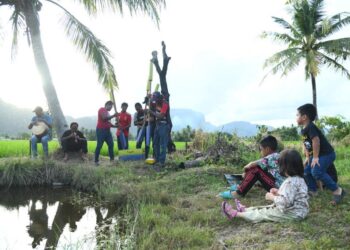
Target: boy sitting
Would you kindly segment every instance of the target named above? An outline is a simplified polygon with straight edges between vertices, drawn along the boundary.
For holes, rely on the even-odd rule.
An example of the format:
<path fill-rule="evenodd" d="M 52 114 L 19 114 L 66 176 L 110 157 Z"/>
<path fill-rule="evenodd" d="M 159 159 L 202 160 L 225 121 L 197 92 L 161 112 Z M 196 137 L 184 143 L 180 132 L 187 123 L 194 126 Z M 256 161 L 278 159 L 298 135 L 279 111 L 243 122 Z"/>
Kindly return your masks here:
<path fill-rule="evenodd" d="M 251 162 L 244 167 L 243 180 L 238 186 L 232 185 L 229 191 L 222 192 L 218 195 L 225 199 L 236 198 L 240 196 L 244 196 L 252 187 L 258 180 L 261 183 L 264 189 L 269 192 L 271 188 L 279 188 L 285 178 L 280 175 L 279 170 L 279 166 L 278 161 L 279 157 L 279 153 L 276 152 L 277 148 L 277 141 L 275 137 L 269 135 L 260 140 L 260 151 L 263 158 L 253 162 Z"/>

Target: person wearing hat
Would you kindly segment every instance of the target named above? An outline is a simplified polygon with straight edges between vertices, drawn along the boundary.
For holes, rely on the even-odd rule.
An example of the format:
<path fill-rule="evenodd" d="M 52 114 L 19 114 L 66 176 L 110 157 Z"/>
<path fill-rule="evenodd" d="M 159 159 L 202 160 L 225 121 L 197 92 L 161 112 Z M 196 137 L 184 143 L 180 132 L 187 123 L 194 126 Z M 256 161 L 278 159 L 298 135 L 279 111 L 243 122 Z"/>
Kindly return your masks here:
<path fill-rule="evenodd" d="M 48 141 L 51 139 L 50 132 L 52 128 L 52 119 L 49 115 L 44 113 L 42 107 L 38 106 L 32 111 L 36 114 L 32 119 L 29 125 L 28 124 L 28 129 L 32 130 L 33 134 L 31 138 L 31 156 L 32 158 L 36 158 L 38 154 L 37 151 L 37 143 L 41 141 L 45 157 L 48 157 Z"/>
<path fill-rule="evenodd" d="M 62 160 L 67 161 L 68 159 L 68 153 L 71 152 L 81 152 L 81 158 L 85 161 L 87 160 L 86 153 L 88 152 L 87 145 L 87 141 L 85 137 L 82 132 L 78 130 L 78 126 L 79 126 L 77 122 L 72 122 L 70 125 L 70 129 L 65 131 L 62 136 L 61 138 L 62 146 L 64 153 L 64 159 Z"/>

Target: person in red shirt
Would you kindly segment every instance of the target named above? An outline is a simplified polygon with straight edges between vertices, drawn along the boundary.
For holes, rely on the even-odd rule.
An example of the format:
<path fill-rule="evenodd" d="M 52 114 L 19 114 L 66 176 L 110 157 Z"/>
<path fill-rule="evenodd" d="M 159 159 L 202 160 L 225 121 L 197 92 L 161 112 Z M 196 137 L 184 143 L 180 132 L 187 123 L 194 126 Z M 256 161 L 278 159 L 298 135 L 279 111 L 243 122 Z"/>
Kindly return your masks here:
<path fill-rule="evenodd" d="M 96 130 L 97 143 L 95 151 L 95 164 L 99 166 L 99 159 L 100 151 L 102 147 L 104 142 L 106 142 L 108 146 L 108 151 L 110 159 L 110 161 L 114 161 L 114 144 L 112 135 L 110 131 L 111 126 L 112 127 L 117 127 L 111 123 L 110 120 L 118 115 L 116 113 L 110 116 L 109 112 L 112 108 L 113 106 L 113 102 L 111 101 L 107 101 L 104 107 L 101 107 L 98 111 L 98 118 Z"/>
<path fill-rule="evenodd" d="M 116 133 L 117 137 L 118 147 L 119 150 L 123 150 L 128 149 L 128 141 L 129 129 L 131 125 L 131 114 L 130 114 L 127 112 L 126 111 L 128 107 L 128 104 L 124 102 L 123 104 L 122 102 L 121 109 L 122 109 L 120 113 L 119 112 L 117 116 L 118 122 L 118 128 Z"/>
<path fill-rule="evenodd" d="M 153 141 L 154 154 L 156 159 L 156 171 L 161 170 L 157 167 L 164 168 L 165 166 L 166 155 L 168 142 L 169 140 L 170 122 L 169 105 L 167 101 L 160 92 L 155 91 L 152 96 L 152 100 L 154 100 L 156 104 L 156 111 L 149 110 L 150 114 L 154 116 L 156 120 L 156 124 Z"/>

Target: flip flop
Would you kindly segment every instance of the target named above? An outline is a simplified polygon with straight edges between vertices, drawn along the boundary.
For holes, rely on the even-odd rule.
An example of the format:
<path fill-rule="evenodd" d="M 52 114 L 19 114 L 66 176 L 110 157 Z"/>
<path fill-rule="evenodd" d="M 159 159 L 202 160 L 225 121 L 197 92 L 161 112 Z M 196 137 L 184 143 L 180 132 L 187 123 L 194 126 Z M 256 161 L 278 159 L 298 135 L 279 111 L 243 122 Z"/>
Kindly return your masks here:
<path fill-rule="evenodd" d="M 221 205 L 222 213 L 230 220 L 231 220 L 236 216 L 238 212 L 232 208 L 232 206 L 225 201 L 224 202 L 223 201 Z"/>
<path fill-rule="evenodd" d="M 337 205 L 341 202 L 344 197 L 346 193 L 344 189 L 342 187 L 342 191 L 340 195 L 333 195 L 333 200 L 331 201 L 332 205 Z"/>
<path fill-rule="evenodd" d="M 242 205 L 240 201 L 237 199 L 235 199 L 235 201 L 236 207 L 238 212 L 245 212 L 246 206 Z"/>
<path fill-rule="evenodd" d="M 225 192 L 221 192 L 220 191 L 219 196 L 225 199 L 233 199 L 233 197 L 231 193 L 231 191 L 223 191 Z"/>
<path fill-rule="evenodd" d="M 230 186 L 229 190 L 232 191 L 236 191 L 238 189 L 238 185 L 236 184 L 234 184 Z"/>

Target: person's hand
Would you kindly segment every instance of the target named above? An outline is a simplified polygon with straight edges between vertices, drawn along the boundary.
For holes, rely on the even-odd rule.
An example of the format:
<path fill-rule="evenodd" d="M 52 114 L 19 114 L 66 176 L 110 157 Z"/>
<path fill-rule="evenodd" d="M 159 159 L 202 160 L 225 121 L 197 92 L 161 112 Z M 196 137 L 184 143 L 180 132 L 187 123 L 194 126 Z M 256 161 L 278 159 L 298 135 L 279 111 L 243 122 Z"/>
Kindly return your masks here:
<path fill-rule="evenodd" d="M 265 199 L 268 200 L 273 201 L 275 197 L 275 195 L 269 192 L 267 194 L 266 192 Z"/>
<path fill-rule="evenodd" d="M 305 168 L 308 164 L 309 166 L 309 158 L 307 157 L 304 162 L 304 166 Z"/>
<path fill-rule="evenodd" d="M 252 167 L 252 163 L 248 163 L 247 165 L 243 167 L 244 171 L 248 171 L 247 170 Z"/>
<path fill-rule="evenodd" d="M 270 194 L 271 193 L 276 196 L 278 193 L 278 189 L 274 188 L 271 188 L 270 190 Z"/>
<path fill-rule="evenodd" d="M 311 168 L 313 168 L 317 165 L 320 166 L 319 159 L 318 157 L 314 157 L 312 160 L 311 164 Z"/>

